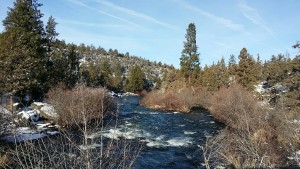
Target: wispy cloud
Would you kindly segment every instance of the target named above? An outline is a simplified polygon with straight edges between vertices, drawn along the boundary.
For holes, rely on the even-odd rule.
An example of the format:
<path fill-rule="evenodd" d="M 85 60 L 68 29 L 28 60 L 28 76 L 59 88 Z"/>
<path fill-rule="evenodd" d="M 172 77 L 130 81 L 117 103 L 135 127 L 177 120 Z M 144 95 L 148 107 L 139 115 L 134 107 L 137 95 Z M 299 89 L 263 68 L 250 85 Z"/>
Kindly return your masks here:
<path fill-rule="evenodd" d="M 177 27 L 167 23 L 159 20 L 150 16 L 144 14 L 121 6 L 115 4 L 107 1 L 105 0 L 97 0 L 97 2 L 101 2 L 100 3 L 105 5 L 115 10 L 117 10 L 126 14 L 131 15 L 138 18 L 142 19 L 142 20 L 151 22 L 157 24 L 166 28 L 177 30 L 180 30 Z"/>
<path fill-rule="evenodd" d="M 70 2 L 81 6 L 93 11 L 95 11 L 99 13 L 110 17 L 126 23 L 137 27 L 141 28 L 145 30 L 149 30 L 147 28 L 143 27 L 143 26 L 130 21 L 124 18 L 119 17 L 115 15 L 109 13 L 95 8 L 87 5 L 87 4 L 84 3 L 78 0 L 67 0 Z"/>
<path fill-rule="evenodd" d="M 92 23 L 84 22 L 76 20 L 71 20 L 65 19 L 57 18 L 55 19 L 59 22 L 57 23 L 69 24 L 82 26 L 89 27 L 106 28 L 126 29 L 131 29 L 131 27 L 129 27 L 123 24 L 102 24 Z"/>
<path fill-rule="evenodd" d="M 262 28 L 266 31 L 272 35 L 274 35 L 274 33 L 272 29 L 268 27 L 264 19 L 262 18 L 257 9 L 253 8 L 253 7 L 248 6 L 245 0 L 240 0 L 239 6 L 240 10 L 245 18 L 246 18 L 252 22 L 252 23 L 257 25 Z"/>
<path fill-rule="evenodd" d="M 254 8 L 249 6 L 246 1 L 247 0 L 239 0 L 239 5 L 238 5 L 244 17 L 245 17 L 249 20 L 254 24 L 260 27 L 270 34 L 275 41 L 282 46 L 287 49 L 289 47 L 282 43 L 283 42 L 279 39 L 278 38 L 273 30 L 273 29 L 270 28 L 267 23 L 259 13 L 259 11 L 258 10 Z M 266 44 L 266 46 L 270 47 L 271 48 L 275 50 L 273 51 L 278 51 L 276 48 L 272 47 L 271 46 Z"/>
<path fill-rule="evenodd" d="M 178 0 L 176 1 L 178 2 L 186 8 L 199 13 L 205 17 L 206 17 L 213 20 L 218 23 L 224 25 L 224 26 L 234 30 L 240 31 L 244 31 L 244 26 L 240 24 L 236 23 L 233 21 L 229 19 L 223 17 L 217 16 L 213 14 L 203 10 L 199 8 L 194 6 L 186 1 Z"/>

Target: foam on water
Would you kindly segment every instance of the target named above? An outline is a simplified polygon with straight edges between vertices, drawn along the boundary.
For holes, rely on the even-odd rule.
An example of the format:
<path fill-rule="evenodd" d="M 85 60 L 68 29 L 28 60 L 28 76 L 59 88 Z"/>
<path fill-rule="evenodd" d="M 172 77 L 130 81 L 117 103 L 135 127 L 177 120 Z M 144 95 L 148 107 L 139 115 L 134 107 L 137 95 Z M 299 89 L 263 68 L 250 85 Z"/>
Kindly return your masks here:
<path fill-rule="evenodd" d="M 188 145 L 192 144 L 192 138 L 190 137 L 178 137 L 171 139 L 166 142 L 170 145 L 167 146 L 179 147 L 184 146 L 190 146 Z"/>
<path fill-rule="evenodd" d="M 114 139 L 118 139 L 122 138 L 129 139 L 143 138 L 147 138 L 151 137 L 151 134 L 143 130 L 138 129 L 134 128 L 124 128 L 124 126 L 120 127 L 122 128 L 109 129 L 108 131 L 103 132 L 103 134 L 102 135 L 107 138 Z"/>
<path fill-rule="evenodd" d="M 192 131 L 184 131 L 185 136 L 186 135 L 190 135 L 195 134 L 198 132 Z"/>

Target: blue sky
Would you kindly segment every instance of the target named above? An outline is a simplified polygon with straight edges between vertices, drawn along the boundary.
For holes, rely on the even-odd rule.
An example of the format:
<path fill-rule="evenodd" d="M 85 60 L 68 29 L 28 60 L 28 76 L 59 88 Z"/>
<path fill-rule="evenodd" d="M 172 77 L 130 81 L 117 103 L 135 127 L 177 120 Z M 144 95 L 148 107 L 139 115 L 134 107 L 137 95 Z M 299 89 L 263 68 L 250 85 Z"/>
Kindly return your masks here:
<path fill-rule="evenodd" d="M 220 60 L 223 55 L 227 62 L 230 54 L 234 54 L 236 58 L 243 47 L 247 48 L 249 53 L 256 57 L 258 53 L 263 60 L 268 60 L 273 55 L 289 53 L 292 58 L 298 52 L 290 47 L 300 40 L 300 0 L 294 0 L 205 0 L 112 0 L 39 0 L 44 5 L 41 9 L 44 14 L 44 18 L 45 24 L 50 14 L 58 21 L 57 30 L 60 33 L 59 38 L 77 44 L 83 43 L 88 45 L 92 44 L 96 47 L 100 46 L 108 50 L 109 48 L 116 49 L 120 52 L 124 53 L 128 52 L 132 55 L 140 56 L 153 61 L 160 61 L 164 63 L 172 64 L 179 69 L 179 60 L 185 39 L 186 29 L 190 22 L 196 23 L 198 52 L 201 53 L 200 58 L 201 66 L 209 65 Z M 6 16 L 7 8 L 12 5 L 13 0 L 0 0 L 0 19 L 3 20 Z M 0 31 L 4 31 L 1 24 Z"/>

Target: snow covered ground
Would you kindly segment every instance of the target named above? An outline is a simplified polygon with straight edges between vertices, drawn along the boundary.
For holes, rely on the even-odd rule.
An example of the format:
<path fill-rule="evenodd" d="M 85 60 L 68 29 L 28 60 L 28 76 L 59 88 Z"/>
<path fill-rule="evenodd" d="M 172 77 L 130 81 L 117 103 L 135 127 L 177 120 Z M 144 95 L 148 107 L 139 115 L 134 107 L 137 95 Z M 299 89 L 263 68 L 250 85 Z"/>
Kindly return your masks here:
<path fill-rule="evenodd" d="M 8 142 L 18 142 L 32 140 L 41 138 L 58 134 L 58 130 L 59 126 L 57 125 L 51 124 L 45 121 L 41 121 L 40 116 L 41 118 L 41 111 L 49 117 L 51 117 L 56 118 L 57 116 L 56 112 L 52 106 L 46 103 L 38 102 L 33 103 L 39 107 L 37 110 L 31 107 L 26 107 L 21 109 L 17 114 L 17 118 L 13 119 L 9 124 L 7 133 L 5 133 L 5 135 L 2 139 Z M 12 113 L 8 110 L 2 107 L 0 107 L 0 113 L 2 113 L 6 115 L 12 115 Z M 25 122 L 27 123 L 21 123 L 23 122 L 21 121 Z"/>

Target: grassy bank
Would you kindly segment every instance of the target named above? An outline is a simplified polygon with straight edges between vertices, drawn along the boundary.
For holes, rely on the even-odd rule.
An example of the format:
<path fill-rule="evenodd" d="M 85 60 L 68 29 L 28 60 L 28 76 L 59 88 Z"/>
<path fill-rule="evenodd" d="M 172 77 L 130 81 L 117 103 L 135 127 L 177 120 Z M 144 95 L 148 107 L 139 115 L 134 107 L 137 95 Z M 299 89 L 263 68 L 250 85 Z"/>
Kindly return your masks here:
<path fill-rule="evenodd" d="M 236 168 L 265 168 L 284 167 L 297 164 L 297 159 L 295 158 L 295 152 L 300 149 L 300 142 L 299 123 L 294 123 L 298 110 L 289 110 L 285 108 L 283 100 L 274 107 L 267 105 L 262 105 L 251 92 L 245 90 L 237 84 L 228 88 L 222 88 L 218 91 L 213 93 L 208 92 L 201 89 L 186 88 L 177 92 L 171 91 L 162 92 L 158 91 L 151 93 L 142 99 L 141 103 L 145 106 L 157 109 L 182 111 L 187 112 L 195 105 L 200 105 L 201 107 L 209 109 L 214 118 L 227 126 L 216 136 L 207 140 L 206 144 L 202 146 L 206 163 L 208 168 L 213 163 L 229 165 Z"/>

